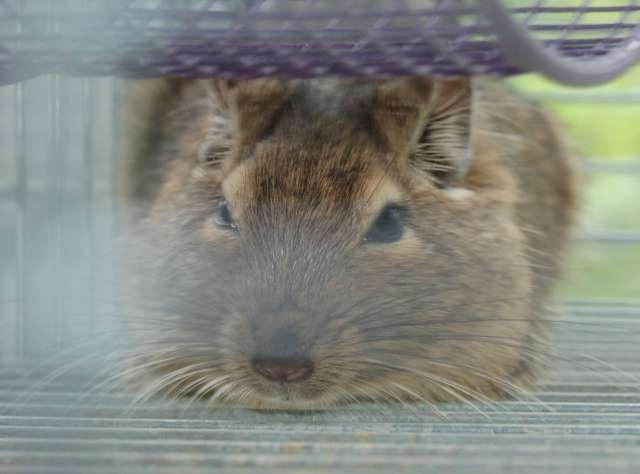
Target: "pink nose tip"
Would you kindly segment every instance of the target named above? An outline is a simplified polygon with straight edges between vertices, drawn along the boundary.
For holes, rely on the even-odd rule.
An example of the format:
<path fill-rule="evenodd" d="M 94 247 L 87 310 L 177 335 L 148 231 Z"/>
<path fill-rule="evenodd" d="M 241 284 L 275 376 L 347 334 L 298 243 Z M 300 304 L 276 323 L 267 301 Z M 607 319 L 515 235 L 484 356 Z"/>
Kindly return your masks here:
<path fill-rule="evenodd" d="M 311 377 L 314 369 L 312 361 L 306 360 L 294 359 L 286 360 L 288 359 L 278 360 L 258 359 L 253 361 L 253 366 L 257 373 L 271 381 L 278 382 L 284 382 L 288 383 L 293 382 L 303 381 Z"/>

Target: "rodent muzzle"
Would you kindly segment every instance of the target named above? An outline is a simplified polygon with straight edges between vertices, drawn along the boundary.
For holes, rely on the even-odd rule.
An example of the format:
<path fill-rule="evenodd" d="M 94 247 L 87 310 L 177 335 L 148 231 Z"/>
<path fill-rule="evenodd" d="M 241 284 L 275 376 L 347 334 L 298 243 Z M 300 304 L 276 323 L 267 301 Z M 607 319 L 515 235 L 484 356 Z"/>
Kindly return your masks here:
<path fill-rule="evenodd" d="M 314 365 L 312 360 L 302 348 L 302 343 L 293 331 L 286 329 L 281 329 L 275 331 L 255 353 L 251 360 L 251 365 L 255 372 L 269 381 L 283 383 L 299 382 L 309 379 L 314 371 Z"/>

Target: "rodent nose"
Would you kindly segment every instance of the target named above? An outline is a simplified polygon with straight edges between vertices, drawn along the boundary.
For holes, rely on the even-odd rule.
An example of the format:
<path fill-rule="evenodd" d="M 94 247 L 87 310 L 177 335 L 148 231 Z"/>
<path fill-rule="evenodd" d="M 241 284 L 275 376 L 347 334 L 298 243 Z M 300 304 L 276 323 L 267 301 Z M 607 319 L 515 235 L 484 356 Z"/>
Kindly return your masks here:
<path fill-rule="evenodd" d="M 307 358 L 273 358 L 256 356 L 252 359 L 252 364 L 255 371 L 270 381 L 287 383 L 303 381 L 309 379 L 313 373 L 314 369 L 313 362 Z"/>

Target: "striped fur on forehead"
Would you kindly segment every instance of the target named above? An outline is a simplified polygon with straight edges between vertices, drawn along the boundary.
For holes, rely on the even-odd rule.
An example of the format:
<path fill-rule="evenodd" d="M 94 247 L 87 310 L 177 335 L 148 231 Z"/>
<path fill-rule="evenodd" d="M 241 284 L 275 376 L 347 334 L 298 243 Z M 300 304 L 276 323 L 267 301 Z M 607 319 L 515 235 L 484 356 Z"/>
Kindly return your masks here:
<path fill-rule="evenodd" d="M 412 174 L 446 185 L 462 177 L 468 169 L 471 152 L 471 109 L 472 83 L 467 79 L 441 81 L 425 78 L 412 78 L 387 81 L 332 80 L 306 81 L 257 80 L 236 84 L 218 99 L 222 112 L 227 111 L 234 130 L 235 158 L 230 164 L 231 168 L 254 155 L 255 148 L 264 142 L 284 141 L 304 147 L 318 149 L 330 143 L 338 145 L 342 143 L 356 144 L 376 150 L 396 172 Z M 225 146 L 228 142 L 226 134 L 221 142 Z M 216 131 L 215 136 L 224 135 Z"/>
<path fill-rule="evenodd" d="M 365 144 L 352 143 L 348 144 L 316 143 L 309 146 L 282 142 L 264 143 L 256 148 L 250 187 L 253 191 L 252 200 L 257 203 L 268 203 L 277 206 L 293 207 L 298 211 L 302 210 L 332 212 L 342 210 L 346 211 L 366 199 L 370 188 L 371 176 L 376 164 L 376 151 Z M 282 173 L 283 168 L 289 172 Z"/>

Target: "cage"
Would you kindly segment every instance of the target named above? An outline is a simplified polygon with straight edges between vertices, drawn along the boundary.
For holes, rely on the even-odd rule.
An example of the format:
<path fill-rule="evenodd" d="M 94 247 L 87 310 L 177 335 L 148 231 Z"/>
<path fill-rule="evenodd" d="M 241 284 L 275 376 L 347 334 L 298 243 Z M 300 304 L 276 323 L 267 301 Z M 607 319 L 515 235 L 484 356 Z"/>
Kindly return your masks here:
<path fill-rule="evenodd" d="M 0 162 L 0 468 L 3 473 L 210 472 L 386 472 L 396 468 L 408 472 L 638 472 L 640 427 L 640 372 L 640 318 L 640 137 L 636 130 L 640 112 L 640 80 L 637 69 L 611 83 L 640 59 L 640 6 L 632 1 L 545 1 L 378 0 L 149 0 L 85 1 L 3 0 L 0 5 L 0 135 L 3 148 Z M 556 111 L 579 148 L 585 171 L 585 203 L 562 288 L 550 311 L 554 320 L 548 365 L 539 390 L 527 399 L 473 405 L 449 404 L 438 407 L 442 419 L 427 406 L 374 407 L 367 405 L 305 415 L 290 413 L 264 413 L 228 408 L 212 409 L 188 402 L 141 401 L 135 393 L 105 385 L 114 336 L 119 331 L 114 283 L 114 242 L 119 234 L 113 195 L 114 173 L 123 125 L 118 114 L 125 79 L 167 76 L 249 78 L 272 75 L 301 78 L 324 76 L 404 76 L 413 74 L 447 76 L 473 74 L 513 76 L 514 85 Z M 568 85 L 602 85 L 595 89 L 572 89 L 549 84 L 539 74 Z"/>

